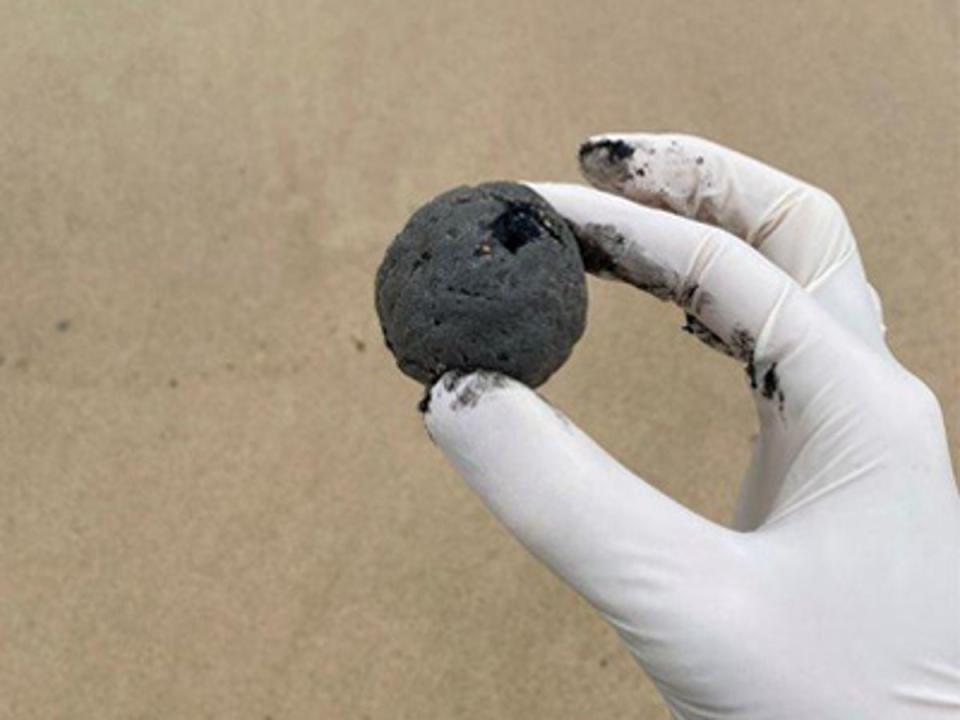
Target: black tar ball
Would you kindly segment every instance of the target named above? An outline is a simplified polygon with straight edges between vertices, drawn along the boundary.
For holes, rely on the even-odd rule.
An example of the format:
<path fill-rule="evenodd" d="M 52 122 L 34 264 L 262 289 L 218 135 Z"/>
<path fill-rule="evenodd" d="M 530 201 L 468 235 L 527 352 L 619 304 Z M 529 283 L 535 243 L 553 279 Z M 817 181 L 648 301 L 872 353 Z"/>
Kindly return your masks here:
<path fill-rule="evenodd" d="M 545 200 L 526 186 L 502 181 L 447 191 L 417 210 L 389 247 L 376 277 L 376 306 L 387 346 L 393 353 L 402 372 L 424 384 L 433 384 L 446 370 L 492 370 L 506 374 L 532 387 L 539 386 L 565 362 L 585 328 L 587 296 L 584 268 L 576 240 L 570 228 Z"/>

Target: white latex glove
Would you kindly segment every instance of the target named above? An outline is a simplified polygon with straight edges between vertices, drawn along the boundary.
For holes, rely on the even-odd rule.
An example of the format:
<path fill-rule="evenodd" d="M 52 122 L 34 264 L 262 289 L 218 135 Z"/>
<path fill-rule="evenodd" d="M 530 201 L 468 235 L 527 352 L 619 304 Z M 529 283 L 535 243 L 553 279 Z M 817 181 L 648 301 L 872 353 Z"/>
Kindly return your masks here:
<path fill-rule="evenodd" d="M 589 266 L 682 305 L 695 333 L 745 363 L 761 426 L 732 529 L 713 524 L 670 499 L 625 468 L 534 392 L 513 380 L 491 373 L 447 374 L 432 389 L 424 420 L 433 439 L 499 520 L 533 553 L 589 600 L 615 628 L 678 719 L 943 720 L 960 718 L 960 507 L 938 402 L 926 386 L 897 362 L 885 345 L 879 300 L 866 280 L 851 231 L 838 204 L 822 191 L 723 147 L 689 136 L 636 134 L 595 138 L 581 149 L 581 164 L 590 182 L 607 192 L 562 183 L 531 185 L 576 227 Z"/>

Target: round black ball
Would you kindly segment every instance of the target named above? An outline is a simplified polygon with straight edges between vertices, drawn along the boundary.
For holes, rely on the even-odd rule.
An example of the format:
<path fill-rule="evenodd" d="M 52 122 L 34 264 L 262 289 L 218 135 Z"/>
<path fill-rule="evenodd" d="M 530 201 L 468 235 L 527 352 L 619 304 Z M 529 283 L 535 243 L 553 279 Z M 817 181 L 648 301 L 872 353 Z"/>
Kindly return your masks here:
<path fill-rule="evenodd" d="M 542 197 L 526 186 L 505 181 L 452 189 L 418 209 L 389 247 L 376 277 L 376 307 L 387 346 L 405 374 L 429 386 L 450 369 L 468 371 L 483 369 L 504 373 L 532 387 L 540 385 L 566 361 L 585 328 L 587 304 L 586 279 L 577 241 L 568 225 Z"/>

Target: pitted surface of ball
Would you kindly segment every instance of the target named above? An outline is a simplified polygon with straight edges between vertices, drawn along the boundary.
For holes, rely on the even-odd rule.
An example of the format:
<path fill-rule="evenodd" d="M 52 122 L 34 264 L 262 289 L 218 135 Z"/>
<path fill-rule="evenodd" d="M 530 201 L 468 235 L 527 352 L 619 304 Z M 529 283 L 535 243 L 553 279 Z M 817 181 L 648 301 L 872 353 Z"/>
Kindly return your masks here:
<path fill-rule="evenodd" d="M 536 388 L 565 362 L 585 328 L 587 296 L 584 268 L 576 238 L 561 217 L 534 191 L 517 183 L 497 182 L 450 190 L 418 209 L 389 247 L 376 277 L 376 306 L 385 340 L 403 373 L 429 385 L 449 369 L 498 371 Z"/>

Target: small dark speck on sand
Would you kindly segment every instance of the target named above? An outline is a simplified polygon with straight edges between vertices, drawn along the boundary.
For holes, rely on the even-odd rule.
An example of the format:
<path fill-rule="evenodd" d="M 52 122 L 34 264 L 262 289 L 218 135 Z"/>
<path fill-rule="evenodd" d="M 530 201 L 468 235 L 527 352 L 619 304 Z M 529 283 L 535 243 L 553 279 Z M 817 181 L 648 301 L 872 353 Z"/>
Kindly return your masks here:
<path fill-rule="evenodd" d="M 353 336 L 351 338 L 354 347 L 356 351 L 361 353 L 366 350 L 366 343 L 360 338 Z"/>
<path fill-rule="evenodd" d="M 177 388 L 179 385 L 179 381 L 175 378 L 171 378 L 168 383 L 169 387 L 172 388 Z"/>
<path fill-rule="evenodd" d="M 68 319 L 63 319 L 56 323 L 56 330 L 61 333 L 69 330 L 71 326 L 71 321 Z"/>

